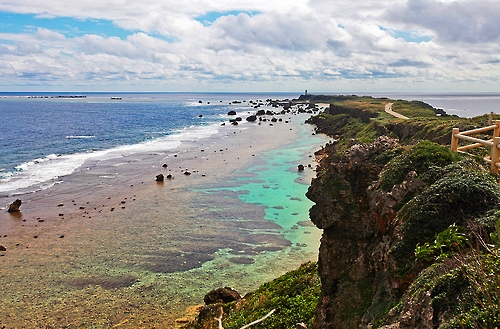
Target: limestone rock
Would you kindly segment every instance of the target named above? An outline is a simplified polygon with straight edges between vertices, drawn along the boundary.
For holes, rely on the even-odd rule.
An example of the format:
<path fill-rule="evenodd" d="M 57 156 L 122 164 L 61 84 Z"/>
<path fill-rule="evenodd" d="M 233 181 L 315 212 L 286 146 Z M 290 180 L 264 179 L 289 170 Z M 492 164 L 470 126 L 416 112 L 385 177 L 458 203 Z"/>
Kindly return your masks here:
<path fill-rule="evenodd" d="M 204 298 L 204 301 L 206 305 L 212 304 L 220 302 L 225 303 L 229 303 L 238 300 L 242 299 L 241 298 L 240 294 L 236 291 L 229 287 L 224 287 L 226 288 L 219 288 L 215 290 L 213 290 L 206 294 Z"/>

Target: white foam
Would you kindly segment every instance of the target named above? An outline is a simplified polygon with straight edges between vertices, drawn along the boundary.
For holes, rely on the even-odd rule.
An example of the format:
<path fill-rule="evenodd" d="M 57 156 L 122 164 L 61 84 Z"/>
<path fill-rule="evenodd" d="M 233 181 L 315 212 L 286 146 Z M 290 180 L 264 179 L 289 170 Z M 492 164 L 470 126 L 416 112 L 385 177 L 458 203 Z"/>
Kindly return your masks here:
<path fill-rule="evenodd" d="M 112 149 L 65 155 L 59 155 L 53 154 L 24 163 L 17 166 L 15 172 L 2 173 L 3 178 L 0 181 L 0 193 L 7 193 L 14 195 L 19 192 L 14 192 L 22 189 L 24 194 L 28 188 L 30 192 L 46 189 L 52 186 L 59 181 L 61 177 L 71 174 L 78 168 L 84 164 L 86 160 L 107 160 L 120 158 L 129 155 L 148 152 L 156 152 L 175 149 L 182 145 L 183 142 L 195 141 L 212 136 L 218 132 L 219 125 L 210 125 L 208 126 L 199 126 L 182 129 L 169 136 L 154 139 L 150 141 L 132 145 L 127 145 L 116 147 Z"/>
<path fill-rule="evenodd" d="M 64 137 L 67 139 L 86 139 L 95 138 L 95 136 L 91 135 L 71 135 Z"/>

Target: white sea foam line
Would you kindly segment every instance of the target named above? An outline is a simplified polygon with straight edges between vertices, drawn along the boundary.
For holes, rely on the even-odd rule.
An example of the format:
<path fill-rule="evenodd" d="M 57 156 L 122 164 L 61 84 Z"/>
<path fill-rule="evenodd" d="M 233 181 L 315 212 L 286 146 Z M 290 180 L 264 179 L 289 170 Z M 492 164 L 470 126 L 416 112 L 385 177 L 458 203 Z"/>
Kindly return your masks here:
<path fill-rule="evenodd" d="M 4 178 L 0 179 L 0 192 L 12 192 L 21 189 L 37 186 L 37 189 L 46 189 L 53 185 L 42 185 L 45 183 L 56 178 L 71 174 L 87 160 L 95 158 L 102 160 L 108 160 L 118 158 L 136 153 L 149 152 L 161 150 L 173 149 L 179 147 L 183 141 L 193 141 L 209 137 L 219 132 L 218 125 L 209 125 L 211 126 L 191 127 L 180 130 L 175 134 L 169 136 L 138 144 L 121 146 L 112 149 L 92 152 L 57 156 L 59 155 L 52 154 L 44 158 L 39 158 L 22 164 L 16 167 L 17 171 L 3 174 Z"/>
<path fill-rule="evenodd" d="M 95 136 L 91 135 L 68 135 L 70 136 L 66 136 L 65 138 L 70 139 L 86 139 L 95 138 Z"/>

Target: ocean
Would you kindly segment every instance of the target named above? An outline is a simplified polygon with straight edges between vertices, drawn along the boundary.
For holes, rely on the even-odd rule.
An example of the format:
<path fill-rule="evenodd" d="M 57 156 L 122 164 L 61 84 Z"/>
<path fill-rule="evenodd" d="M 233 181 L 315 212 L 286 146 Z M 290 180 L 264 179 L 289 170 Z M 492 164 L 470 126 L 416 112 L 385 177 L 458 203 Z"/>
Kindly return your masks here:
<path fill-rule="evenodd" d="M 108 157 L 141 151 L 147 148 L 152 150 L 179 147 L 182 142 L 207 137 L 217 132 L 219 124 L 228 118 L 226 113 L 230 110 L 247 110 L 252 107 L 244 102 L 251 100 L 281 99 L 299 97 L 293 93 L 261 94 L 235 93 L 228 94 L 162 93 L 0 93 L 0 132 L 0 196 L 15 193 L 24 193 L 49 187 L 56 182 L 55 178 L 71 173 L 87 159 Z M 228 104 L 234 101 L 242 102 L 240 106 Z"/>
<path fill-rule="evenodd" d="M 314 174 L 314 151 L 329 141 L 328 137 L 313 134 L 313 127 L 304 123 L 309 114 L 282 115 L 279 122 L 247 123 L 244 118 L 256 110 L 248 103 L 274 99 L 297 98 L 298 94 L 197 94 L 103 93 L 77 94 L 44 93 L 40 94 L 1 94 L 0 105 L 1 122 L 0 243 L 7 251 L 0 252 L 0 275 L 3 279 L 0 297 L 0 325 L 9 328 L 27 327 L 108 328 L 118 325 L 124 328 L 150 327 L 173 328 L 188 306 L 202 303 L 204 294 L 220 286 L 231 286 L 243 294 L 307 261 L 316 261 L 321 232 L 309 220 L 308 211 L 313 203 L 304 196 Z M 6 209 L 15 198 L 22 200 L 21 213 L 8 213 Z M 238 126 L 228 124 L 230 109 L 243 119 Z M 154 181 L 159 173 L 174 176 L 162 182 Z M 303 173 L 297 170 L 298 163 L 307 166 Z"/>

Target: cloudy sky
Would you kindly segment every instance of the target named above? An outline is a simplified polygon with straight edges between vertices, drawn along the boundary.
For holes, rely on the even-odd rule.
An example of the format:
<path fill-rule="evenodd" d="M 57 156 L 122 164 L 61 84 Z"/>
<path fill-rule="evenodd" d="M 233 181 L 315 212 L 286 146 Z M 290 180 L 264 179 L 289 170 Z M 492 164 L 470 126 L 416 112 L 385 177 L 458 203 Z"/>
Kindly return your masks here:
<path fill-rule="evenodd" d="M 500 0 L 176 0 L 91 0 L 79 1 L 57 0 L 0 0 L 0 91 L 294 91 L 437 91 L 500 91 Z"/>

